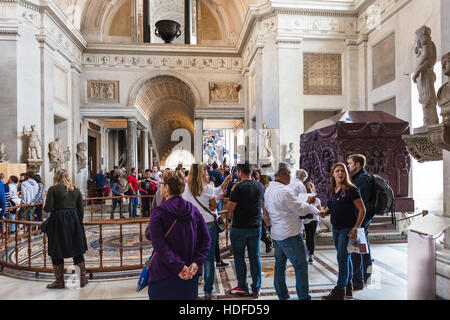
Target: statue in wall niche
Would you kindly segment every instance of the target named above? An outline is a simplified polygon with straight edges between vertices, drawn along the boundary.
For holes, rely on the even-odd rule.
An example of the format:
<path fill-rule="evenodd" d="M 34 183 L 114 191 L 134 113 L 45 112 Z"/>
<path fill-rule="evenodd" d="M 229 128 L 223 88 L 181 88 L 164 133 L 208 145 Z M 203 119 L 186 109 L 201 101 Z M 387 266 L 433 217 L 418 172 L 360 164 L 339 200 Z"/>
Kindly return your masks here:
<path fill-rule="evenodd" d="M 87 156 L 86 158 L 87 145 L 85 142 L 81 142 L 77 144 L 77 154 L 76 152 L 78 171 L 76 172 L 80 173 L 81 171 L 82 170 L 87 167 Z"/>
<path fill-rule="evenodd" d="M 438 117 L 436 108 L 437 100 L 434 85 L 436 78 L 433 68 L 436 62 L 437 54 L 436 47 L 431 38 L 431 29 L 426 26 L 423 26 L 416 31 L 416 46 L 414 50 L 417 62 L 417 67 L 413 76 L 413 80 L 417 85 L 419 96 L 419 101 L 422 105 L 423 111 L 424 128 L 438 123 Z"/>
<path fill-rule="evenodd" d="M 291 166 L 295 165 L 296 161 L 295 157 L 294 144 L 295 143 L 291 143 L 293 142 L 289 143 L 289 150 L 287 151 L 287 155 L 286 162 L 290 164 Z"/>
<path fill-rule="evenodd" d="M 271 149 L 271 131 L 268 127 L 267 123 L 263 123 L 263 129 L 260 130 L 260 135 L 262 143 L 262 152 L 261 163 L 261 167 L 267 168 L 268 167 L 272 167 L 274 158 L 273 157 Z"/>
<path fill-rule="evenodd" d="M 66 164 L 70 159 L 71 153 L 69 148 L 68 146 L 66 151 L 62 150 L 61 142 L 60 138 L 55 138 L 57 139 L 49 144 L 49 149 L 50 167 L 49 171 L 55 170 L 55 172 L 59 169 L 66 169 Z"/>
<path fill-rule="evenodd" d="M 449 110 L 450 106 L 450 81 L 447 81 L 438 91 L 437 95 L 438 103 L 442 110 L 442 114 L 444 118 L 444 122 L 449 120 L 448 117 Z M 443 56 L 441 60 L 442 66 L 442 73 L 448 77 L 450 80 L 450 51 Z"/>
<path fill-rule="evenodd" d="M 4 162 L 6 154 L 6 147 L 4 143 L 0 143 L 0 163 L 3 162 Z"/>
<path fill-rule="evenodd" d="M 28 142 L 28 159 L 31 160 L 37 160 L 41 159 L 41 143 L 40 139 L 39 134 L 36 130 L 36 126 L 35 125 L 31 125 L 31 131 L 26 132 L 25 125 L 23 128 L 23 134 L 28 137 L 29 141 Z"/>

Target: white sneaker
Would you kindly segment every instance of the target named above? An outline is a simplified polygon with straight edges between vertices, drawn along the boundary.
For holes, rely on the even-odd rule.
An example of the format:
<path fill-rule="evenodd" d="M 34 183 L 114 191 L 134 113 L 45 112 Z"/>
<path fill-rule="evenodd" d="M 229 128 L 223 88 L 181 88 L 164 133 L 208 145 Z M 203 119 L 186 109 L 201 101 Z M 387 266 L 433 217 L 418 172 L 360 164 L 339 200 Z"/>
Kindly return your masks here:
<path fill-rule="evenodd" d="M 313 255 L 309 254 L 311 255 L 308 255 L 308 263 L 313 263 L 314 261 Z"/>

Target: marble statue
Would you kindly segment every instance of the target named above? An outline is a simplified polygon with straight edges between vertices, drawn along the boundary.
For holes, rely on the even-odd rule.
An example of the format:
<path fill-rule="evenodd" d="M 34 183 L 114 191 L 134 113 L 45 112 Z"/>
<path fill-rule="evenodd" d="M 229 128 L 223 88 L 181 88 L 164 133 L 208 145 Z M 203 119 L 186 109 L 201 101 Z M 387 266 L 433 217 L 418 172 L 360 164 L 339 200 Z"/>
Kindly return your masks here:
<path fill-rule="evenodd" d="M 291 166 L 295 165 L 296 161 L 295 157 L 294 144 L 295 143 L 291 143 L 293 142 L 289 143 L 289 150 L 287 152 L 287 156 L 286 160 Z"/>
<path fill-rule="evenodd" d="M 437 95 L 438 103 L 442 110 L 442 114 L 444 118 L 444 121 L 448 120 L 448 114 L 450 110 L 448 110 L 450 107 L 450 81 L 447 81 L 438 91 Z M 450 51 L 443 56 L 441 60 L 442 66 L 442 73 L 448 77 L 449 77 L 450 80 Z"/>
<path fill-rule="evenodd" d="M 28 145 L 28 159 L 31 160 L 37 160 L 41 159 L 41 143 L 40 139 L 39 134 L 36 130 L 36 126 L 35 125 L 31 125 L 31 131 L 26 132 L 25 127 L 24 125 L 23 130 L 23 134 L 29 138 Z"/>
<path fill-rule="evenodd" d="M 273 166 L 274 160 L 271 149 L 271 131 L 268 127 L 267 123 L 263 123 L 263 129 L 260 130 L 261 143 L 262 147 L 262 156 L 260 160 L 261 162 L 261 167 L 265 168 Z"/>
<path fill-rule="evenodd" d="M 266 123 L 263 123 L 263 129 L 261 130 L 261 134 L 263 141 L 263 158 L 267 158 L 271 156 L 271 133 L 269 128 L 268 130 L 268 127 Z"/>
<path fill-rule="evenodd" d="M 61 146 L 61 142 L 60 138 L 55 138 L 57 139 L 49 144 L 50 172 L 54 169 L 55 171 L 59 169 L 66 169 L 66 164 L 70 159 L 71 154 L 68 146 L 66 151 L 63 151 Z"/>
<path fill-rule="evenodd" d="M 414 50 L 417 62 L 417 66 L 413 76 L 413 80 L 417 85 L 419 96 L 419 101 L 422 105 L 423 111 L 424 128 L 438 123 L 438 118 L 436 106 L 437 100 L 434 85 L 436 80 L 436 76 L 433 70 L 437 58 L 436 47 L 431 38 L 431 29 L 426 26 L 423 26 L 416 31 L 416 46 Z"/>
<path fill-rule="evenodd" d="M 85 142 L 81 142 L 77 144 L 77 151 L 76 155 L 77 159 L 77 163 L 78 171 L 76 172 L 80 173 L 81 171 L 82 170 L 87 167 L 87 157 L 86 155 L 87 145 Z"/>
<path fill-rule="evenodd" d="M 4 162 L 6 154 L 6 147 L 4 143 L 0 143 L 0 163 L 3 162 Z"/>

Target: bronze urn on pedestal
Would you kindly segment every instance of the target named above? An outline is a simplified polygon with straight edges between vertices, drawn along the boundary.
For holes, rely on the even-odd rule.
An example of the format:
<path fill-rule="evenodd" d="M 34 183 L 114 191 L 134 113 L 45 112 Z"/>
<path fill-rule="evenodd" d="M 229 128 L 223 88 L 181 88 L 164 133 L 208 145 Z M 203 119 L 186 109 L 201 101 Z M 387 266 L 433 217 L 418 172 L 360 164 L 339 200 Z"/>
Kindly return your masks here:
<path fill-rule="evenodd" d="M 155 27 L 156 27 L 155 31 L 155 35 L 160 38 L 166 43 L 172 43 L 173 40 L 181 35 L 181 26 L 178 22 L 171 20 L 160 20 L 156 22 Z"/>

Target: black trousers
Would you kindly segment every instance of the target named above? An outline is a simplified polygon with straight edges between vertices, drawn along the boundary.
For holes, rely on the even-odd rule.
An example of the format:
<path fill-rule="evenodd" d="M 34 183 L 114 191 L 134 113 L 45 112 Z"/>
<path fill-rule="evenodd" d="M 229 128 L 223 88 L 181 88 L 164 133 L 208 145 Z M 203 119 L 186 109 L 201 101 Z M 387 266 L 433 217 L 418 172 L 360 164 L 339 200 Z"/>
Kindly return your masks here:
<path fill-rule="evenodd" d="M 263 219 L 262 222 L 262 226 L 261 241 L 263 241 L 266 245 L 267 246 L 272 246 L 272 241 L 269 236 L 267 230 L 268 228 L 265 223 Z"/>
<path fill-rule="evenodd" d="M 73 256 L 73 261 L 75 265 L 81 263 L 85 261 L 83 255 L 80 256 L 74 257 Z M 64 259 L 57 259 L 51 258 L 53 266 L 54 265 L 59 265 L 64 264 Z"/>
<path fill-rule="evenodd" d="M 143 197 L 141 198 L 142 202 L 142 217 L 150 217 L 150 198 L 148 197 Z"/>
<path fill-rule="evenodd" d="M 306 242 L 308 253 L 312 255 L 313 253 L 314 255 L 315 243 L 315 235 L 317 227 L 317 221 L 312 221 L 305 225 Z"/>
<path fill-rule="evenodd" d="M 215 258 L 216 262 L 220 262 L 221 260 L 220 250 L 219 245 L 219 232 L 217 235 L 217 238 L 215 246 Z"/>

